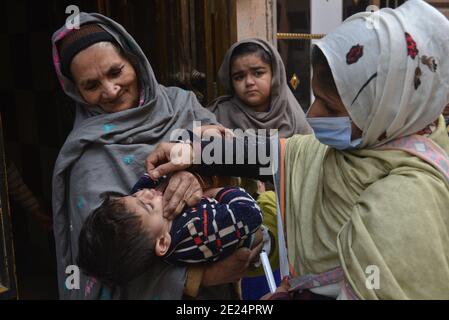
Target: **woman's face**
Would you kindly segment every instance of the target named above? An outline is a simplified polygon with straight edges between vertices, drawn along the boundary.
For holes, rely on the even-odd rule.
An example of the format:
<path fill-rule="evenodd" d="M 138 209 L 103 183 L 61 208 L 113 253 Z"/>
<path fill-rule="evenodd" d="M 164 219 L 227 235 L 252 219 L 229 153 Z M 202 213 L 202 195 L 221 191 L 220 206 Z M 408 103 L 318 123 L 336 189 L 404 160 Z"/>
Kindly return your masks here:
<path fill-rule="evenodd" d="M 121 56 L 116 48 L 110 43 L 97 43 L 79 52 L 74 58 L 71 63 L 71 72 L 80 94 L 87 104 L 100 106 L 106 113 L 112 113 L 122 111 L 137 106 L 139 97 L 138 81 L 136 73 L 133 67 L 128 60 Z"/>
<path fill-rule="evenodd" d="M 309 118 L 318 117 L 350 117 L 342 101 L 337 92 L 330 90 L 320 82 L 320 67 L 316 67 L 313 73 L 312 82 L 312 88 L 315 99 L 310 108 L 307 114 Z M 351 140 L 354 140 L 362 136 L 362 132 L 352 121 L 351 136 Z"/>
<path fill-rule="evenodd" d="M 247 54 L 233 59 L 231 66 L 231 80 L 234 91 L 238 98 L 245 104 L 258 112 L 262 112 L 267 110 L 269 106 L 271 97 L 271 87 L 272 73 L 271 66 L 263 61 L 257 54 Z"/>

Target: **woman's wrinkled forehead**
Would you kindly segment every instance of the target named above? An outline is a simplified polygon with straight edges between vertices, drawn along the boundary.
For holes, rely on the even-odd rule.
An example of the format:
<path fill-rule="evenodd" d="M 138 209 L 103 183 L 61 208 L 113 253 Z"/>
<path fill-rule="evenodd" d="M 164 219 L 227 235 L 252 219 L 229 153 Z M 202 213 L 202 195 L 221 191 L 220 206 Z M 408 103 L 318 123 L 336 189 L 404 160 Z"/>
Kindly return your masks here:
<path fill-rule="evenodd" d="M 104 66 L 109 66 L 118 61 L 125 61 L 129 62 L 116 45 L 109 42 L 100 42 L 92 45 L 88 47 L 77 53 L 73 58 L 70 64 L 69 68 L 72 80 L 76 83 L 78 83 L 80 79 L 76 75 L 78 74 L 75 69 L 79 69 L 80 67 L 88 74 L 93 72 L 94 74 L 96 68 L 101 68 Z"/>

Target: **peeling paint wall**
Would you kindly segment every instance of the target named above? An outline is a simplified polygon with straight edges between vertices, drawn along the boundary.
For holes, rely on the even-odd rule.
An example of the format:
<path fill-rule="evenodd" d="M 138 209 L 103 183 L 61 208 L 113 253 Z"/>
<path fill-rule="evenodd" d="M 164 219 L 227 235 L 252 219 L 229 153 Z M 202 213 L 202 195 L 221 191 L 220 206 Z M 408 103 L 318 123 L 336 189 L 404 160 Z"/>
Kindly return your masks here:
<path fill-rule="evenodd" d="M 237 0 L 236 4 L 237 14 L 237 40 L 241 40 L 246 38 L 255 37 L 261 38 L 270 42 L 273 43 L 274 39 L 274 28 L 275 24 L 274 18 L 275 16 L 274 11 L 274 7 L 276 3 L 276 0 Z"/>

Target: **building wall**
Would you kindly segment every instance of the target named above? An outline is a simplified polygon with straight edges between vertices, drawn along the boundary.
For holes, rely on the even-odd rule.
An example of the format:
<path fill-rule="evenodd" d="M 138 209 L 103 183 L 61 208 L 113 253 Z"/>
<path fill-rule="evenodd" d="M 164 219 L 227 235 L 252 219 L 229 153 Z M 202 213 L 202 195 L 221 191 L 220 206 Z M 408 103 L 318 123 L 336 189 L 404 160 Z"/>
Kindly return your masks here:
<path fill-rule="evenodd" d="M 253 37 L 259 37 L 275 44 L 276 22 L 276 4 L 277 0 L 236 0 L 237 22 L 237 40 Z M 428 2 L 440 10 L 445 16 L 449 18 L 449 0 L 428 0 Z M 372 0 L 371 3 L 380 7 L 381 1 L 379 0 Z"/>
<path fill-rule="evenodd" d="M 434 0 L 430 1 L 426 1 L 433 5 L 437 8 L 449 19 L 449 1 L 447 0 Z"/>
<path fill-rule="evenodd" d="M 274 7 L 276 3 L 276 0 L 236 0 L 237 22 L 237 40 L 240 40 L 253 37 L 258 37 L 273 43 L 275 28 L 275 13 Z"/>
<path fill-rule="evenodd" d="M 426 1 L 434 6 L 442 12 L 445 16 L 449 18 L 449 0 L 426 0 Z M 381 0 L 371 0 L 372 4 L 380 7 L 382 2 Z M 391 3 L 395 2 L 391 0 L 390 0 Z"/>

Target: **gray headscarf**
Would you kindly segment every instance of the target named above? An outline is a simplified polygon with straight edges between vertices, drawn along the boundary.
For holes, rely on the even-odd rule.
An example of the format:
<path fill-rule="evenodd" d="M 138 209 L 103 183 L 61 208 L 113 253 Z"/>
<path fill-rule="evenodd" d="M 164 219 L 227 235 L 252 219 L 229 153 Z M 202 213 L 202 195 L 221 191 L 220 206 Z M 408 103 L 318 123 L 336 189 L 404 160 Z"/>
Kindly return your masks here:
<path fill-rule="evenodd" d="M 207 107 L 217 116 L 217 120 L 226 127 L 233 129 L 240 128 L 244 130 L 249 129 L 278 129 L 280 137 L 289 137 L 295 134 L 309 134 L 313 132 L 305 119 L 304 112 L 289 88 L 287 84 L 285 68 L 281 58 L 277 50 L 266 41 L 259 39 L 246 39 L 233 44 L 227 52 L 219 71 L 219 75 L 220 81 L 227 93 L 227 95 L 219 97 Z M 256 112 L 239 100 L 234 94 L 230 76 L 231 60 L 232 54 L 236 47 L 244 43 L 252 43 L 260 46 L 269 53 L 272 61 L 272 75 L 271 98 L 270 108 L 268 112 Z"/>
<path fill-rule="evenodd" d="M 181 299 L 186 275 L 184 268 L 169 266 L 161 262 L 153 269 L 129 285 L 126 289 L 110 291 L 95 279 L 81 275 L 80 290 L 68 290 L 65 285 L 67 265 L 76 265 L 79 232 L 86 217 L 101 204 L 103 193 L 111 191 L 126 195 L 140 176 L 145 172 L 144 163 L 146 157 L 160 141 L 169 141 L 170 134 L 174 129 L 191 127 L 194 120 L 200 121 L 204 124 L 216 123 L 214 115 L 202 107 L 192 93 L 178 88 L 166 87 L 159 84 L 147 59 L 138 45 L 122 26 L 102 15 L 80 13 L 80 23 L 98 23 L 113 36 L 125 52 L 131 53 L 137 57 L 140 82 L 142 91 L 139 105 L 134 108 L 115 113 L 106 113 L 98 106 L 87 105 L 79 94 L 74 83 L 60 72 L 60 62 L 56 43 L 71 31 L 64 26 L 53 35 L 53 58 L 57 74 L 65 93 L 76 101 L 76 118 L 74 127 L 61 150 L 55 166 L 53 180 L 53 207 L 59 290 L 61 299 L 89 299 L 110 298 L 149 299 Z"/>

